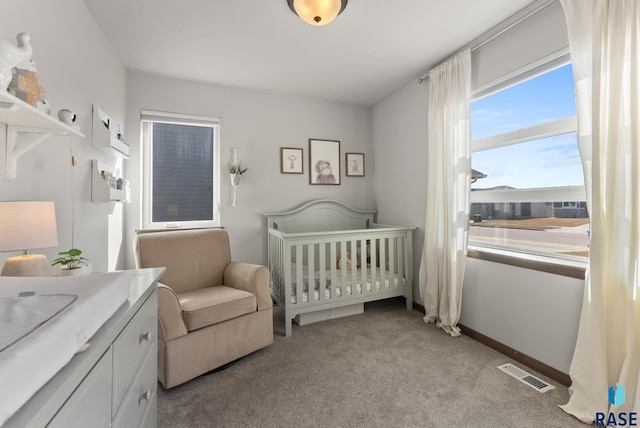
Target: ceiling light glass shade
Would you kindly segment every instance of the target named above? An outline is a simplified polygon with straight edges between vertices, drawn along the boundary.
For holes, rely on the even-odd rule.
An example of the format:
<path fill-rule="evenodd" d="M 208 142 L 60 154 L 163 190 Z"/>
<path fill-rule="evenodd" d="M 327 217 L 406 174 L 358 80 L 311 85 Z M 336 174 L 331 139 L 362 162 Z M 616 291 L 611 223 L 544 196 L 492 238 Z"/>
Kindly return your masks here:
<path fill-rule="evenodd" d="M 345 8 L 348 0 L 287 0 L 290 7 L 302 20 L 311 25 L 319 26 L 328 24 L 336 18 Z"/>

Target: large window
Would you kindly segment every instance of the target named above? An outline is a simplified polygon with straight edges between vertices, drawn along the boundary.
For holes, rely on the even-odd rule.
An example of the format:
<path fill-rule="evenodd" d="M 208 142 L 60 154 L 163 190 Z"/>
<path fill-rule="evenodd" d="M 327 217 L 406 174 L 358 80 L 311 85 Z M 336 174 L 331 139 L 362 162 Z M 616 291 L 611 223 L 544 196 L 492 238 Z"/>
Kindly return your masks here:
<path fill-rule="evenodd" d="M 472 178 L 470 244 L 502 248 L 530 253 L 544 253 L 567 257 L 588 255 L 589 223 L 585 200 L 583 172 L 577 142 L 574 88 L 571 63 L 555 64 L 529 71 L 519 76 L 507 87 L 475 99 L 471 104 L 472 162 L 473 173 Z"/>
<path fill-rule="evenodd" d="M 167 228 L 219 226 L 219 123 L 217 119 L 143 111 L 142 116 L 142 127 L 144 154 L 144 198 L 143 221 L 145 228 Z"/>

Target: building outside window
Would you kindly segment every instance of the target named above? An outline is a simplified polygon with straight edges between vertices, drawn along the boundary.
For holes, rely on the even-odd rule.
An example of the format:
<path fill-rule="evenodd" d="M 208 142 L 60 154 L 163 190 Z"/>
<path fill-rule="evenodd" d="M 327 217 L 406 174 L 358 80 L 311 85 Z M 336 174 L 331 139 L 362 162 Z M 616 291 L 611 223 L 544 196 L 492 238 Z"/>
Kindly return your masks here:
<path fill-rule="evenodd" d="M 219 119 L 143 111 L 142 116 L 144 183 L 143 226 L 147 228 L 212 227 L 220 225 L 219 206 L 220 197 L 219 186 Z"/>
<path fill-rule="evenodd" d="M 510 80 L 509 85 L 479 94 L 471 103 L 472 163 L 471 221 L 469 240 L 471 245 L 508 249 L 520 252 L 550 254 L 559 257 L 584 257 L 588 255 L 589 221 L 586 209 L 583 172 L 577 141 L 577 128 L 572 67 L 567 58 L 551 64 L 540 66 Z"/>

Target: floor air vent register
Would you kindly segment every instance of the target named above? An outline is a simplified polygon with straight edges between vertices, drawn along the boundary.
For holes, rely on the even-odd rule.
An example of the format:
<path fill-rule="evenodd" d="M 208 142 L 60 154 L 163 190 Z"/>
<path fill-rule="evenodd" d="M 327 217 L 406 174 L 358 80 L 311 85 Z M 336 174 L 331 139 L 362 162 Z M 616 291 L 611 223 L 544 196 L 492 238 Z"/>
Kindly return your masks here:
<path fill-rule="evenodd" d="M 555 389 L 555 387 L 523 370 L 510 363 L 507 363 L 496 367 L 511 376 L 517 379 L 523 383 L 538 391 L 542 393 Z"/>

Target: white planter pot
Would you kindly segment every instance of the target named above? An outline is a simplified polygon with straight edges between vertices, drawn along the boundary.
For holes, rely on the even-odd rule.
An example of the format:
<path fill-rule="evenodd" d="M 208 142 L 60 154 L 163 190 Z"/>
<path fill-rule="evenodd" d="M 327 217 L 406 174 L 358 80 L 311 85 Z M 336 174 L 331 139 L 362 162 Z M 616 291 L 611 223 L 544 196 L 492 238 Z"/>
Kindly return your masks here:
<path fill-rule="evenodd" d="M 230 174 L 230 177 L 231 183 L 233 187 L 233 195 L 232 206 L 237 206 L 237 187 L 238 187 L 240 183 L 240 179 L 241 175 L 239 174 Z"/>
<path fill-rule="evenodd" d="M 75 269 L 68 269 L 64 267 L 60 267 L 56 275 L 60 277 L 65 276 L 76 276 L 87 275 L 92 273 L 92 268 L 89 264 L 88 266 L 83 265 Z"/>

